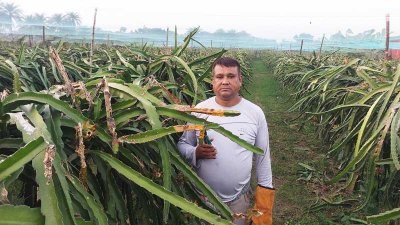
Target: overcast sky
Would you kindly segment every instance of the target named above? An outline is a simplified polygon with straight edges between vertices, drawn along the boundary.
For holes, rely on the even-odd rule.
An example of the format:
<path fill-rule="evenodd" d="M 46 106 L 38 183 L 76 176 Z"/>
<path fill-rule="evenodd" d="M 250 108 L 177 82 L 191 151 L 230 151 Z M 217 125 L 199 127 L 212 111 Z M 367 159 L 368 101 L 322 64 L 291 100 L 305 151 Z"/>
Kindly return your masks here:
<path fill-rule="evenodd" d="M 328 36 L 340 30 L 344 33 L 349 27 L 355 34 L 370 29 L 380 30 L 385 27 L 385 15 L 389 13 L 391 17 L 391 29 L 395 35 L 400 35 L 400 0 L 365 0 L 361 1 L 351 0 L 333 0 L 329 1 L 305 0 L 300 1 L 292 0 L 246 0 L 242 1 L 224 0 L 213 0 L 191 1 L 166 0 L 162 1 L 152 0 L 65 0 L 61 1 L 39 0 L 0 0 L 2 2 L 14 3 L 20 7 L 25 15 L 36 13 L 43 13 L 48 16 L 55 13 L 76 12 L 82 17 L 82 25 L 91 26 L 93 22 L 94 8 L 98 9 L 96 26 L 110 30 L 118 30 L 122 26 L 127 27 L 129 31 L 145 26 L 151 28 L 157 27 L 174 29 L 177 24 L 179 34 L 183 33 L 189 28 L 199 26 L 203 30 L 212 32 L 219 28 L 226 30 L 246 31 L 256 37 L 276 39 L 290 39 L 296 34 L 304 32 L 321 38 L 324 33 Z"/>

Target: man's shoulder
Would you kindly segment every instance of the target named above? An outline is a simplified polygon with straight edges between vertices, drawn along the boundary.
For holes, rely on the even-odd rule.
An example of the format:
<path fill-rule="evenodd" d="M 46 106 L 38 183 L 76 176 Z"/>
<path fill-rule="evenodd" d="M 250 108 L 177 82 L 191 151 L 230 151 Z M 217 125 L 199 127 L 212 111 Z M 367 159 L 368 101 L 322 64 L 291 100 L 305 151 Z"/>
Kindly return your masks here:
<path fill-rule="evenodd" d="M 263 113 L 263 111 L 261 107 L 254 103 L 244 98 L 242 99 L 243 101 L 243 107 L 248 110 L 251 111 L 258 113 Z"/>
<path fill-rule="evenodd" d="M 215 104 L 215 97 L 211 97 L 199 103 L 194 107 L 198 108 L 202 108 L 209 107 Z"/>

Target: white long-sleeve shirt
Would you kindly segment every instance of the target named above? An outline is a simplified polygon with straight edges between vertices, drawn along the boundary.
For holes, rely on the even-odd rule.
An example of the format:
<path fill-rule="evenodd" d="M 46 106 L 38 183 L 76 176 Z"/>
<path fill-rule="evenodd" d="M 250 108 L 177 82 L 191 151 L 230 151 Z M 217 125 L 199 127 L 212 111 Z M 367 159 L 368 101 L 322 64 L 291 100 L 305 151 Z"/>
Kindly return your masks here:
<path fill-rule="evenodd" d="M 194 166 L 197 173 L 219 196 L 225 202 L 229 202 L 235 199 L 241 192 L 244 187 L 250 182 L 253 157 L 253 153 L 247 150 L 216 131 L 209 129 L 207 133 L 217 151 L 216 159 L 196 159 L 195 149 L 196 149 L 199 132 L 192 131 L 184 132 L 178 143 L 178 148 L 181 154 Z M 247 142 L 264 150 L 262 155 L 255 154 L 255 158 L 257 181 L 259 185 L 272 188 L 272 176 L 267 123 L 262 109 L 258 106 L 243 98 L 237 105 L 230 107 L 225 107 L 217 104 L 214 97 L 209 99 L 198 104 L 195 108 L 206 108 L 228 110 L 238 110 L 241 114 L 235 117 L 221 117 L 202 114 L 193 114 L 198 117 L 206 119 L 208 121 L 220 124 L 224 128 Z"/>

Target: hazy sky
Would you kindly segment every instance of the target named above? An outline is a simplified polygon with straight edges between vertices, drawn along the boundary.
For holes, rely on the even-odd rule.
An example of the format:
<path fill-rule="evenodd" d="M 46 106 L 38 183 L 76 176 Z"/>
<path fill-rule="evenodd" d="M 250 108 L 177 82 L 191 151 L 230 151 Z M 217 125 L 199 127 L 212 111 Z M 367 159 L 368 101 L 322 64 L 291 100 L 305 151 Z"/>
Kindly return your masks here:
<path fill-rule="evenodd" d="M 78 12 L 82 19 L 82 25 L 91 26 L 93 22 L 94 8 L 98 9 L 96 26 L 111 30 L 118 30 L 122 26 L 127 27 L 129 31 L 145 26 L 151 28 L 156 27 L 173 29 L 176 24 L 179 33 L 183 33 L 189 28 L 199 26 L 203 30 L 212 32 L 219 28 L 230 30 L 245 31 L 257 37 L 279 39 L 290 39 L 295 35 L 303 32 L 312 34 L 316 37 L 321 37 L 324 33 L 328 36 L 340 30 L 344 33 L 349 27 L 355 34 L 372 28 L 380 31 L 385 25 L 385 16 L 388 12 L 391 17 L 391 29 L 395 35 L 400 35 L 400 0 L 365 0 L 361 1 L 349 0 L 333 0 L 329 1 L 305 0 L 300 1 L 290 0 L 246 0 L 242 1 L 224 0 L 183 1 L 173 0 L 158 1 L 154 0 L 141 0 L 137 1 L 131 0 L 74 0 L 54 1 L 46 0 L 0 0 L 0 2 L 12 2 L 20 7 L 25 15 L 36 13 L 43 13 L 47 16 L 56 13 L 64 13 L 68 11 Z"/>

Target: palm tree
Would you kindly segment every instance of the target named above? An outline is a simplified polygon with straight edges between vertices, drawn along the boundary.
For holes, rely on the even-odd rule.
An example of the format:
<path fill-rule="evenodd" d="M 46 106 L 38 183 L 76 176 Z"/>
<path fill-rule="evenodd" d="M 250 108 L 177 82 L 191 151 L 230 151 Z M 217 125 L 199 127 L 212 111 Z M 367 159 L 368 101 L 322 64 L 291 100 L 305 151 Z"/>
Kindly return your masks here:
<path fill-rule="evenodd" d="M 70 26 L 74 27 L 75 28 L 81 24 L 81 19 L 79 15 L 80 14 L 78 14 L 74 12 L 70 12 L 66 14 L 65 13 L 65 17 L 64 15 L 67 24 Z"/>
<path fill-rule="evenodd" d="M 70 12 L 64 15 L 59 13 L 58 13 L 51 16 L 48 21 L 50 26 L 50 28 L 54 33 L 67 32 L 74 31 L 79 24 L 80 26 L 81 20 L 80 16 L 76 13 L 72 12 Z"/>
<path fill-rule="evenodd" d="M 0 22 L 2 25 L 2 27 L 11 32 L 12 32 L 14 27 L 15 27 L 17 22 L 19 22 L 22 18 L 23 17 L 22 12 L 19 8 L 18 6 L 13 3 L 6 3 L 1 5 L 0 6 Z"/>
<path fill-rule="evenodd" d="M 29 34 L 33 34 L 34 32 L 41 31 L 42 27 L 46 25 L 47 19 L 44 15 L 45 14 L 39 14 L 37 13 L 33 15 L 29 15 L 25 17 L 24 17 L 22 25 L 23 26 L 19 29 L 24 33 L 26 33 L 26 30 L 30 31 Z"/>
<path fill-rule="evenodd" d="M 65 16 L 59 13 L 55 14 L 53 14 L 49 19 L 49 23 L 52 30 L 57 33 L 62 31 L 63 26 L 65 26 L 66 25 Z"/>

